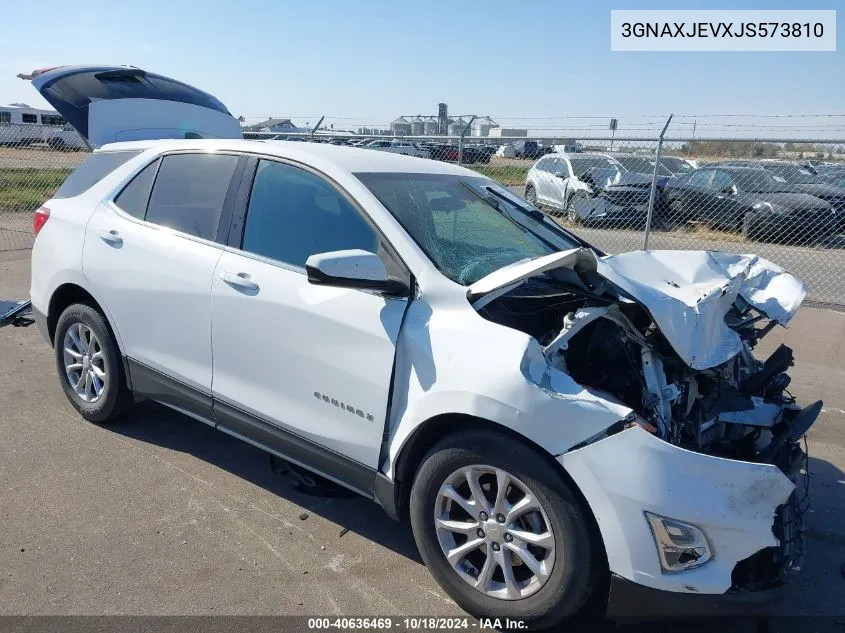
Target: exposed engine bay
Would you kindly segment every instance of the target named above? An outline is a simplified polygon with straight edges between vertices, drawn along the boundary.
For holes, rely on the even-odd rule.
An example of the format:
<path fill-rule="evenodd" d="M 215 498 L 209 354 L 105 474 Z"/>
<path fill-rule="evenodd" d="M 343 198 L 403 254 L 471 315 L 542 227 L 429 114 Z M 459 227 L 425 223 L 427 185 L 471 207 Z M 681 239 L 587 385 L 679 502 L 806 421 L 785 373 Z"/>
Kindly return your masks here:
<path fill-rule="evenodd" d="M 540 342 L 550 365 L 570 375 L 578 383 L 603 393 L 636 411 L 639 424 L 668 442 L 688 449 L 729 458 L 776 463 L 785 470 L 792 468 L 792 456 L 779 454 L 787 445 L 794 446 L 813 422 L 822 404 L 818 403 L 803 413 L 787 390 L 790 380 L 786 370 L 793 364 L 792 349 L 782 345 L 764 363 L 756 360 L 751 350 L 776 325 L 739 297 L 725 317 L 725 321 L 742 339 L 742 351 L 728 361 L 711 368 L 695 370 L 681 360 L 643 306 L 542 275 L 531 279 L 481 308 L 482 317 L 530 334 Z"/>
<path fill-rule="evenodd" d="M 482 317 L 531 335 L 542 345 L 548 365 L 566 373 L 580 384 L 634 410 L 635 416 L 604 432 L 606 437 L 635 423 L 671 444 L 708 455 L 775 465 L 796 484 L 808 460 L 799 443 L 822 410 L 821 401 L 802 409 L 788 390 L 790 378 L 786 371 L 793 365 L 792 349 L 781 344 L 763 363 L 754 357 L 753 348 L 777 324 L 738 296 L 725 315 L 725 323 L 741 338 L 741 351 L 727 361 L 706 369 L 694 369 L 682 360 L 642 304 L 612 294 L 603 282 L 568 271 L 563 275 L 533 277 L 480 308 Z M 781 545 L 763 550 L 736 567 L 734 585 L 747 589 L 780 584 L 787 575 L 800 569 L 803 557 L 803 499 L 794 491 L 788 502 L 777 510 L 773 530 Z M 583 285 L 572 282 L 579 276 Z"/>

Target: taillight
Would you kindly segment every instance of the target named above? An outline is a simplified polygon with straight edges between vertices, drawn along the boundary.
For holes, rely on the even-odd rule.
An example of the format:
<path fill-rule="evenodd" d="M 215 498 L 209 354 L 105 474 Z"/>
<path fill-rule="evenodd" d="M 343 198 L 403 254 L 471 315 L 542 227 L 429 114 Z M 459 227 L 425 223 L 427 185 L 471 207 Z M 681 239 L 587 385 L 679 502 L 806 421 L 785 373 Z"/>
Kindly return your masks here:
<path fill-rule="evenodd" d="M 50 216 L 50 209 L 46 207 L 41 207 L 35 212 L 33 220 L 33 226 L 34 234 L 37 236 L 40 231 L 46 223 Z"/>

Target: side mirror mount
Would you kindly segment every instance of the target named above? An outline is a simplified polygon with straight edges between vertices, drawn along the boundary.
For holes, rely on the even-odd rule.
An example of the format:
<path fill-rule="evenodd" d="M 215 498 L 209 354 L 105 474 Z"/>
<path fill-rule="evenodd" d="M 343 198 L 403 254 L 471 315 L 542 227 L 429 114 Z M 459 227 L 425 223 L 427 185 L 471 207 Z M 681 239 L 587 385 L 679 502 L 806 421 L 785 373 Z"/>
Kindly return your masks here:
<path fill-rule="evenodd" d="M 736 185 L 732 185 L 725 187 L 721 190 L 721 193 L 732 196 L 737 195 L 738 191 Z"/>
<path fill-rule="evenodd" d="M 359 249 L 350 249 L 310 255 L 305 264 L 309 284 L 368 290 L 375 290 L 394 295 L 406 294 L 409 290 L 404 282 L 389 277 L 382 261 L 376 254 Z"/>

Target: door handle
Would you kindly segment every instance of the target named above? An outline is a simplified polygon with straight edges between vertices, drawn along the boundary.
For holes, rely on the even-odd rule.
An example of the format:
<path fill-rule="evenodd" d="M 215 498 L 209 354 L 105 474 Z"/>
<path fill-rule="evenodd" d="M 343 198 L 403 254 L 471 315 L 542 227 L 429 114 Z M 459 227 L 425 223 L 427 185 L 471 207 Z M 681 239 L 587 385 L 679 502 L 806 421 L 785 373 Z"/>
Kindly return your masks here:
<path fill-rule="evenodd" d="M 239 273 L 237 274 L 229 272 L 224 272 L 220 274 L 222 280 L 232 286 L 244 290 L 255 291 L 259 291 L 259 285 L 249 279 L 247 273 Z"/>
<path fill-rule="evenodd" d="M 105 242 L 115 246 L 120 246 L 123 244 L 123 240 L 120 236 L 116 230 L 105 231 L 107 230 L 100 230 L 98 233 L 99 237 Z"/>

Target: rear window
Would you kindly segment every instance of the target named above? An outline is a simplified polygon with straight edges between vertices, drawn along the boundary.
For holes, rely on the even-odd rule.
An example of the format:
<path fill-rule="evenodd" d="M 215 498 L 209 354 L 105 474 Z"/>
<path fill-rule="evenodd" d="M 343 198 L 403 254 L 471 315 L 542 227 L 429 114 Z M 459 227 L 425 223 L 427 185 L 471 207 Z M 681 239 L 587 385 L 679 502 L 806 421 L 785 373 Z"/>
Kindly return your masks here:
<path fill-rule="evenodd" d="M 64 182 L 54 195 L 55 199 L 75 197 L 86 191 L 103 178 L 140 153 L 139 151 L 116 151 L 114 152 L 98 152 L 90 154 Z"/>

